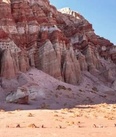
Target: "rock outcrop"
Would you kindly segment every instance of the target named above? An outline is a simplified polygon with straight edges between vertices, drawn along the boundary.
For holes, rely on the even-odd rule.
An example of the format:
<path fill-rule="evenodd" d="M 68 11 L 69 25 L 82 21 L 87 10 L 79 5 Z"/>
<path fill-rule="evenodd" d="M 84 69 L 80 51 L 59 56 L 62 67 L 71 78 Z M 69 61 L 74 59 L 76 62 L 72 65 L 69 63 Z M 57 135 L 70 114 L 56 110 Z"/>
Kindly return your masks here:
<path fill-rule="evenodd" d="M 82 81 L 83 77 L 83 72 L 87 71 L 92 74 L 100 74 L 104 71 L 103 77 L 108 79 L 109 75 L 105 73 L 110 68 L 109 62 L 103 65 L 103 59 L 106 63 L 110 61 L 111 64 L 116 63 L 116 49 L 114 45 L 110 41 L 95 34 L 91 24 L 81 15 L 78 13 L 73 11 L 69 8 L 65 8 L 59 11 L 53 6 L 52 6 L 48 0 L 1 0 L 0 3 L 0 70 L 1 76 L 7 79 L 14 78 L 19 71 L 26 72 L 30 67 L 35 67 L 56 78 L 63 81 L 68 83 L 77 85 Z M 114 73 L 110 79 L 115 80 L 115 71 Z M 107 65 L 108 64 L 109 68 L 107 69 Z M 112 71 L 112 68 L 109 70 Z"/>
<path fill-rule="evenodd" d="M 29 96 L 27 90 L 28 89 L 21 87 L 23 88 L 18 88 L 16 92 L 12 92 L 6 97 L 6 101 L 9 103 L 13 103 L 24 104 L 28 104 L 29 102 Z"/>
<path fill-rule="evenodd" d="M 36 98 L 37 98 L 39 93 L 37 92 L 39 92 L 39 88 L 36 86 L 29 86 L 23 85 L 22 87 L 18 87 L 17 90 L 18 91 L 10 92 L 11 93 L 7 95 L 6 100 L 7 102 L 12 103 L 24 104 L 28 104 L 30 100 L 36 100 Z"/>
<path fill-rule="evenodd" d="M 6 49 L 3 53 L 1 61 L 1 76 L 5 78 L 9 78 L 7 79 L 11 78 L 14 78 L 16 74 L 16 68 L 14 60 L 11 54 L 9 48 L 8 50 Z"/>

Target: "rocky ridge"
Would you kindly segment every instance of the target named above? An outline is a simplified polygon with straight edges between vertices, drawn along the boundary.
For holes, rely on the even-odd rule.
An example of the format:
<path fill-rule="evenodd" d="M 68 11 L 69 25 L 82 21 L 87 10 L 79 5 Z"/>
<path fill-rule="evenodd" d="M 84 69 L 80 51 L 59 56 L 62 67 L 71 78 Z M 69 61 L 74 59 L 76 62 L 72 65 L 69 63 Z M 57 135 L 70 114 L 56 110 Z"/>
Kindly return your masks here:
<path fill-rule="evenodd" d="M 0 0 L 0 70 L 2 78 L 10 79 L 15 78 L 18 72 L 24 72 L 24 73 L 33 67 L 37 68 L 54 77 L 67 83 L 76 85 L 82 83 L 84 79 L 84 72 L 88 72 L 94 76 L 95 76 L 102 82 L 116 90 L 113 86 L 116 81 L 116 47 L 110 41 L 95 34 L 91 24 L 81 15 L 78 13 L 73 11 L 69 8 L 65 8 L 59 11 L 53 6 L 52 6 L 48 0 L 10 0 L 6 1 L 4 0 Z"/>

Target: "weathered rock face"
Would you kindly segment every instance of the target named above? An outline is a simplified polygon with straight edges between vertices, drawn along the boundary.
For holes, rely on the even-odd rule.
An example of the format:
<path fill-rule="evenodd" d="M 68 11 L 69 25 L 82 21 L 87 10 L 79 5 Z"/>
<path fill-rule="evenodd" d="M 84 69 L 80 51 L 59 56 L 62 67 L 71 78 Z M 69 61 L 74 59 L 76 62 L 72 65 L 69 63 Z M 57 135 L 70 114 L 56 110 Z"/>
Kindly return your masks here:
<path fill-rule="evenodd" d="M 81 75 L 80 66 L 78 61 L 75 56 L 73 49 L 68 51 L 67 50 L 65 57 L 63 67 L 63 71 L 64 81 L 68 82 L 66 83 L 76 84 L 80 82 L 81 80 Z"/>
<path fill-rule="evenodd" d="M 91 24 L 81 15 L 67 8 L 62 9 L 59 11 L 53 6 L 52 6 L 48 0 L 1 0 L 0 3 L 0 64 L 0 68 L 1 76 L 9 79 L 14 77 L 18 71 L 26 72 L 30 67 L 35 67 L 43 71 L 60 80 L 73 84 L 77 84 L 82 81 L 82 77 L 83 71 L 88 71 L 92 74 L 96 73 L 98 74 L 102 73 L 103 69 L 105 70 L 109 70 L 103 63 L 100 59 L 104 59 L 106 62 L 108 61 L 116 63 L 116 50 L 114 45 L 109 41 L 105 39 L 100 37 L 95 34 Z M 107 77 L 107 79 L 115 79 L 113 78 L 108 78 L 109 76 L 108 74 L 104 73 L 103 77 Z"/>
<path fill-rule="evenodd" d="M 57 54 L 57 52 L 54 48 L 54 46 L 49 40 L 47 41 L 42 45 L 44 46 L 42 46 L 38 49 L 39 61 L 38 63 L 37 61 L 38 68 L 51 75 L 54 77 L 61 79 L 62 79 L 61 72 L 61 55 Z"/>
<path fill-rule="evenodd" d="M 3 54 L 1 62 L 2 66 L 1 64 L 1 73 L 2 77 L 10 79 L 8 78 L 12 78 L 15 77 L 16 71 L 16 67 L 12 56 L 9 50 L 6 49 Z"/>

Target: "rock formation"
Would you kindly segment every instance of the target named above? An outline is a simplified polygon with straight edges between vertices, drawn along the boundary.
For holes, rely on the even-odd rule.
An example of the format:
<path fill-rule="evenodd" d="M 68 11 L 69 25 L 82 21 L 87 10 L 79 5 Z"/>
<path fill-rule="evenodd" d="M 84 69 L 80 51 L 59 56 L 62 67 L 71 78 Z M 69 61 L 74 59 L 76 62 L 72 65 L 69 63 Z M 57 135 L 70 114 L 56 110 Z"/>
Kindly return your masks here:
<path fill-rule="evenodd" d="M 29 99 L 29 95 L 28 94 L 27 89 L 23 88 L 18 88 L 16 93 L 15 91 L 14 93 L 12 92 L 6 97 L 6 101 L 10 103 L 15 103 L 24 104 L 28 104 Z"/>
<path fill-rule="evenodd" d="M 108 79 L 115 79 L 115 71 L 111 78 L 109 72 L 113 70 L 110 69 L 110 63 L 116 63 L 116 49 L 114 45 L 110 41 L 95 34 L 91 24 L 81 15 L 78 13 L 73 11 L 69 8 L 65 8 L 58 11 L 54 6 L 52 6 L 48 0 L 0 0 L 0 68 L 1 76 L 7 79 L 14 78 L 16 74 L 20 71 L 25 73 L 30 67 L 35 67 L 56 78 L 63 81 L 68 83 L 77 85 L 82 81 L 83 77 L 83 72 L 87 71 L 92 74 L 100 74 L 104 69 L 104 73 L 103 77 Z M 103 60 L 107 63 L 103 64 Z M 108 73 L 106 74 L 105 69 Z M 108 63 L 109 67 L 107 68 Z"/>
<path fill-rule="evenodd" d="M 5 78 L 9 78 L 7 79 L 11 78 L 14 78 L 16 74 L 16 67 L 12 56 L 9 49 L 8 50 L 6 49 L 3 54 L 1 61 L 1 76 Z"/>
<path fill-rule="evenodd" d="M 39 92 L 38 94 L 39 88 L 36 86 L 31 86 L 23 85 L 22 87 L 18 87 L 16 91 L 14 92 L 9 92 L 11 93 L 7 95 L 6 100 L 7 102 L 12 103 L 27 104 L 28 104 L 30 100 L 36 100 L 36 97 L 37 99 Z"/>

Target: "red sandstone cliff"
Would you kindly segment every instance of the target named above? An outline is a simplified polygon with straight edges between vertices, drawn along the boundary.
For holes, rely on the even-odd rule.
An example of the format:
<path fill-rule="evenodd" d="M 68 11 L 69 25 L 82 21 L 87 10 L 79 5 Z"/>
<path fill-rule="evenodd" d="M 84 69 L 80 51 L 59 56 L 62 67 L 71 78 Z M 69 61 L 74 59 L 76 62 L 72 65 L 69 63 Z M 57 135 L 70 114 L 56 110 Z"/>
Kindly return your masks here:
<path fill-rule="evenodd" d="M 6 78 L 10 78 L 14 77 L 18 71 L 26 72 L 30 67 L 35 67 L 45 72 L 58 79 L 66 82 L 72 84 L 78 84 L 82 82 L 83 78 L 83 72 L 87 71 L 96 76 L 100 79 L 112 82 L 115 82 L 116 70 L 114 63 L 116 63 L 116 48 L 110 41 L 100 37 L 95 34 L 91 24 L 82 16 L 78 13 L 72 11 L 68 8 L 63 9 L 59 11 L 53 6 L 52 6 L 48 0 L 1 0 L 0 3 L 0 56 L 1 76 Z M 110 67 L 113 66 L 113 69 Z"/>

